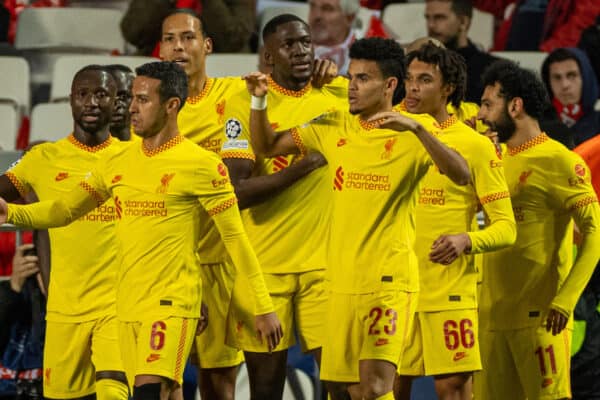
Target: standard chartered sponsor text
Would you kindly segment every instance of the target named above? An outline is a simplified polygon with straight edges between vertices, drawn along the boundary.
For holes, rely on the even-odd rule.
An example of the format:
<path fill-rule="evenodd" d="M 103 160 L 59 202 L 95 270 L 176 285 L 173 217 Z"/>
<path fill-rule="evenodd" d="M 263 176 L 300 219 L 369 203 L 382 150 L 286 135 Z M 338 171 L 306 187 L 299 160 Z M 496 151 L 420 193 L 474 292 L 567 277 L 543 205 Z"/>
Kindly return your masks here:
<path fill-rule="evenodd" d="M 445 200 L 444 189 L 436 189 L 424 187 L 420 189 L 419 196 L 419 201 L 418 199 L 419 204 L 440 205 L 445 205 Z"/>
<path fill-rule="evenodd" d="M 165 201 L 157 201 L 145 200 L 141 201 L 133 200 L 127 200 L 123 202 L 125 206 L 124 215 L 129 216 L 160 216 L 162 217 L 167 216 L 167 209 L 165 206 Z"/>
<path fill-rule="evenodd" d="M 380 175 L 371 173 L 349 172 L 345 181 L 345 187 L 349 189 L 369 190 L 378 191 L 390 191 L 391 187 L 389 175 Z"/>

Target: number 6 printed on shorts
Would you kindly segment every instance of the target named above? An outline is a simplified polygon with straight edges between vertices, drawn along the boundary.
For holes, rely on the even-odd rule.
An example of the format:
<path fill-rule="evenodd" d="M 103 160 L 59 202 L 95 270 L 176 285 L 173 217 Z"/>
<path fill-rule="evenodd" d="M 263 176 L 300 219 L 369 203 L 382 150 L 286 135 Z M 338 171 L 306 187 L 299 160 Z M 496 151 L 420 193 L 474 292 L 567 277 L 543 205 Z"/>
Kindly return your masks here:
<path fill-rule="evenodd" d="M 151 333 L 150 338 L 150 348 L 156 351 L 161 350 L 164 346 L 165 342 L 165 338 L 166 324 L 164 321 L 155 321 L 152 325 Z"/>
<path fill-rule="evenodd" d="M 450 350 L 456 350 L 461 344 L 463 348 L 468 349 L 473 347 L 475 343 L 475 335 L 472 329 L 473 325 L 472 321 L 469 319 L 463 319 L 458 323 L 453 320 L 446 320 L 443 325 L 445 342 L 446 347 Z"/>

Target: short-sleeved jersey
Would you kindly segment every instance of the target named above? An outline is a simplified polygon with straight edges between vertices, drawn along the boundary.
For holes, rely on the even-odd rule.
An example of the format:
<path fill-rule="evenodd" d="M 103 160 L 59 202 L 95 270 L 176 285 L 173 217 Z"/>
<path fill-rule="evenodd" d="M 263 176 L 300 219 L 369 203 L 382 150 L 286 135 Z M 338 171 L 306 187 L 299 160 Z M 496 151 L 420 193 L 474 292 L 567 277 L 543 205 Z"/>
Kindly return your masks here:
<path fill-rule="evenodd" d="M 295 140 L 301 151 L 314 150 L 323 153 L 328 162 L 326 188 L 332 196 L 332 213 L 328 254 L 328 269 L 331 291 L 339 293 L 362 294 L 389 289 L 418 291 L 418 267 L 414 247 L 415 234 L 414 211 L 420 181 L 432 163 L 431 158 L 414 133 L 397 131 L 376 128 L 374 124 L 365 122 L 347 112 L 335 112 L 292 131 Z"/>
<path fill-rule="evenodd" d="M 495 147 L 490 140 L 476 132 L 458 120 L 454 115 L 447 120 L 443 123 L 438 137 L 451 147 L 459 152 L 468 162 L 472 179 L 470 184 L 461 186 L 454 183 L 436 168 L 430 168 L 421 184 L 416 212 L 416 242 L 415 249 L 419 263 L 420 289 L 418 311 L 438 311 L 454 309 L 475 308 L 477 272 L 472 254 L 463 254 L 450 265 L 434 263 L 428 259 L 432 244 L 440 235 L 471 232 L 479 204 L 482 204 L 488 215 L 495 220 L 501 217 L 513 222 L 510 198 L 501 161 Z"/>
<path fill-rule="evenodd" d="M 227 170 L 217 155 L 201 148 L 192 142 L 178 135 L 152 152 L 145 151 L 142 143 L 133 143 L 117 153 L 105 158 L 82 185 L 99 201 L 114 197 L 117 220 L 116 231 L 121 247 L 121 265 L 117 295 L 117 317 L 124 321 L 138 321 L 145 318 L 173 316 L 197 318 L 199 314 L 200 300 L 199 261 L 195 252 L 202 226 L 208 221 L 199 219 L 201 215 L 214 215 L 236 204 L 236 198 L 229 180 Z"/>
<path fill-rule="evenodd" d="M 454 115 L 462 122 L 476 120 L 475 130 L 480 133 L 484 133 L 490 128 L 481 121 L 476 119 L 480 108 L 478 104 L 472 102 L 468 102 L 462 101 L 458 108 L 454 106 L 450 103 L 448 103 L 446 109 L 449 114 Z M 406 111 L 406 107 L 403 99 L 402 101 L 393 108 L 398 111 Z"/>
<path fill-rule="evenodd" d="M 271 273 L 291 273 L 325 268 L 326 236 L 331 203 L 329 199 L 331 195 L 330 187 L 326 182 L 327 168 L 323 167 L 312 172 L 278 194 L 269 199 L 242 212 L 245 229 L 261 264 L 263 271 Z M 310 85 L 299 91 L 293 91 L 283 88 L 269 78 L 269 88 L 267 96 L 269 120 L 276 131 L 287 130 L 307 122 L 333 109 L 347 108 L 347 79 L 339 77 L 321 89 L 314 88 Z M 226 108 L 225 142 L 222 150 L 223 158 L 239 157 L 255 158 L 251 145 L 249 129 L 250 97 L 245 87 L 238 95 L 230 99 Z M 280 156 L 273 158 L 256 158 L 253 175 L 257 176 L 273 174 L 296 162 L 302 156 Z"/>
<path fill-rule="evenodd" d="M 49 230 L 51 246 L 51 272 L 47 308 L 47 320 L 62 322 L 84 322 L 115 312 L 115 290 L 118 268 L 117 255 L 118 245 L 115 235 L 115 210 L 113 201 L 109 201 L 67 226 Z M 111 137 L 103 143 L 94 147 L 84 146 L 71 135 L 53 143 L 44 143 L 33 147 L 14 167 L 10 168 L 6 174 L 22 195 L 34 190 L 41 201 L 57 199 L 70 192 L 96 164 L 101 157 L 117 152 L 124 144 Z"/>
<path fill-rule="evenodd" d="M 184 106 L 178 114 L 178 126 L 182 135 L 206 150 L 221 154 L 221 148 L 226 138 L 223 134 L 225 108 L 231 94 L 245 90 L 245 82 L 239 77 L 224 77 L 222 78 L 207 78 L 204 88 L 198 96 L 188 98 Z M 203 264 L 222 262 L 227 253 L 212 220 L 205 215 L 200 218 L 209 222 L 202 225 L 199 243 L 199 255 Z M 233 157 L 237 154 L 226 154 L 221 156 Z"/>
<path fill-rule="evenodd" d="M 510 329 L 537 326 L 545 315 L 572 266 L 572 243 L 573 227 L 570 211 L 598 201 L 590 183 L 590 173 L 582 159 L 543 133 L 515 148 L 508 148 L 503 158 L 506 179 L 511 195 L 512 204 L 517 227 L 517 239 L 513 246 L 499 251 L 483 254 L 484 276 L 480 303 L 482 310 L 490 315 L 490 320 L 485 323 L 491 329 Z"/>

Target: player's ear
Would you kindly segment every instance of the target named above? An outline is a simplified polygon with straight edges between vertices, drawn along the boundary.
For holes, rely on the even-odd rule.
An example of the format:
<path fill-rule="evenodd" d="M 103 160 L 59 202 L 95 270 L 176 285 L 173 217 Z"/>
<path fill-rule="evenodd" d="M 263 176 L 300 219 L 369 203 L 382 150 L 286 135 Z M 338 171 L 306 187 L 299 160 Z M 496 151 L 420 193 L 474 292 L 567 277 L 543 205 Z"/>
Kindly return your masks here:
<path fill-rule="evenodd" d="M 204 40 L 205 53 L 207 54 L 211 54 L 213 51 L 213 42 L 211 38 L 210 37 L 206 37 Z"/>
<path fill-rule="evenodd" d="M 178 112 L 180 107 L 181 101 L 178 97 L 173 97 L 167 100 L 167 112 L 169 113 L 174 112 L 176 115 Z"/>
<path fill-rule="evenodd" d="M 394 93 L 397 87 L 399 82 L 397 77 L 388 77 L 386 80 L 385 91 L 388 92 L 393 96 Z"/>

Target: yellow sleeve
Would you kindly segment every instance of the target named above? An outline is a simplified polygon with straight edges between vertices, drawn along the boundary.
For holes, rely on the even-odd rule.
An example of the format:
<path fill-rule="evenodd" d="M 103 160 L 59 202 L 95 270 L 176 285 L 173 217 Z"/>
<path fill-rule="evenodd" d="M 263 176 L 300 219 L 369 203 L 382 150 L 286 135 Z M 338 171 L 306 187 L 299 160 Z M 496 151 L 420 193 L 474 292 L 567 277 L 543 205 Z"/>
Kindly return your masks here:
<path fill-rule="evenodd" d="M 516 224 L 510 199 L 510 195 L 505 178 L 501 160 L 495 150 L 495 146 L 485 138 L 476 137 L 474 141 L 481 144 L 476 147 L 476 153 L 470 155 L 469 160 L 471 164 L 471 172 L 474 186 L 480 202 L 487 217 L 488 224 L 483 230 L 468 232 L 472 244 L 471 253 L 479 253 L 493 251 L 514 244 L 516 237 Z"/>
<path fill-rule="evenodd" d="M 232 206 L 214 215 L 213 219 L 225 246 L 232 260 L 238 271 L 242 273 L 248 280 L 255 297 L 255 315 L 260 315 L 275 311 L 274 307 L 265 284 L 258 260 L 243 227 L 238 207 Z"/>
<path fill-rule="evenodd" d="M 34 203 L 26 205 L 22 205 L 8 204 L 7 222 L 11 223 L 17 226 L 32 229 L 44 229 L 58 227 L 67 225 L 84 215 L 103 203 L 110 197 L 107 192 L 102 190 L 102 185 L 100 180 L 91 173 L 87 178 L 78 185 L 64 198 Z"/>
<path fill-rule="evenodd" d="M 250 108 L 250 97 L 244 85 L 242 90 L 233 93 L 225 104 L 224 114 L 224 119 L 225 123 L 223 129 L 224 140 L 220 152 L 221 158 L 240 158 L 255 161 L 256 157 L 251 144 L 251 137 L 249 128 Z"/>
<path fill-rule="evenodd" d="M 230 182 L 227 169 L 216 154 L 207 151 L 203 164 L 199 165 L 195 179 L 190 183 L 192 192 L 214 221 L 226 248 L 237 270 L 247 277 L 256 298 L 256 314 L 259 315 L 274 311 L 274 308 L 266 287 L 258 260 L 245 232 L 239 211 L 233 187 Z"/>
<path fill-rule="evenodd" d="M 44 145 L 39 145 L 34 147 L 26 153 L 15 163 L 7 170 L 5 174 L 21 195 L 23 197 L 33 190 L 31 185 L 34 180 L 33 173 L 34 175 L 37 169 L 38 160 L 40 157 L 40 147 Z"/>
<path fill-rule="evenodd" d="M 552 307 L 558 310 L 566 316 L 570 316 L 576 303 L 588 282 L 600 258 L 600 235 L 598 231 L 600 224 L 600 208 L 597 197 L 591 185 L 591 177 L 589 169 L 581 157 L 570 151 L 566 157 L 557 157 L 555 162 L 558 166 L 559 170 L 558 176 L 552 182 L 553 193 L 561 208 L 570 213 L 582 235 L 583 239 L 578 251 L 577 258 L 563 284 L 552 302 Z"/>
<path fill-rule="evenodd" d="M 569 317 L 573 310 L 577 301 L 587 284 L 600 258 L 600 233 L 598 230 L 600 223 L 600 207 L 597 201 L 580 207 L 573 210 L 572 215 L 583 237 L 582 242 L 578 250 L 577 258 L 571 270 L 557 294 L 552 303 L 552 307 L 558 310 L 565 315 Z"/>
<path fill-rule="evenodd" d="M 342 117 L 338 111 L 332 111 L 323 114 L 315 118 L 307 123 L 295 128 L 290 129 L 292 136 L 296 145 L 302 154 L 306 154 L 309 150 L 315 150 L 325 155 L 327 149 L 326 149 L 323 143 L 323 139 L 329 135 L 333 135 L 333 132 L 328 131 L 337 126 L 338 128 Z"/>

